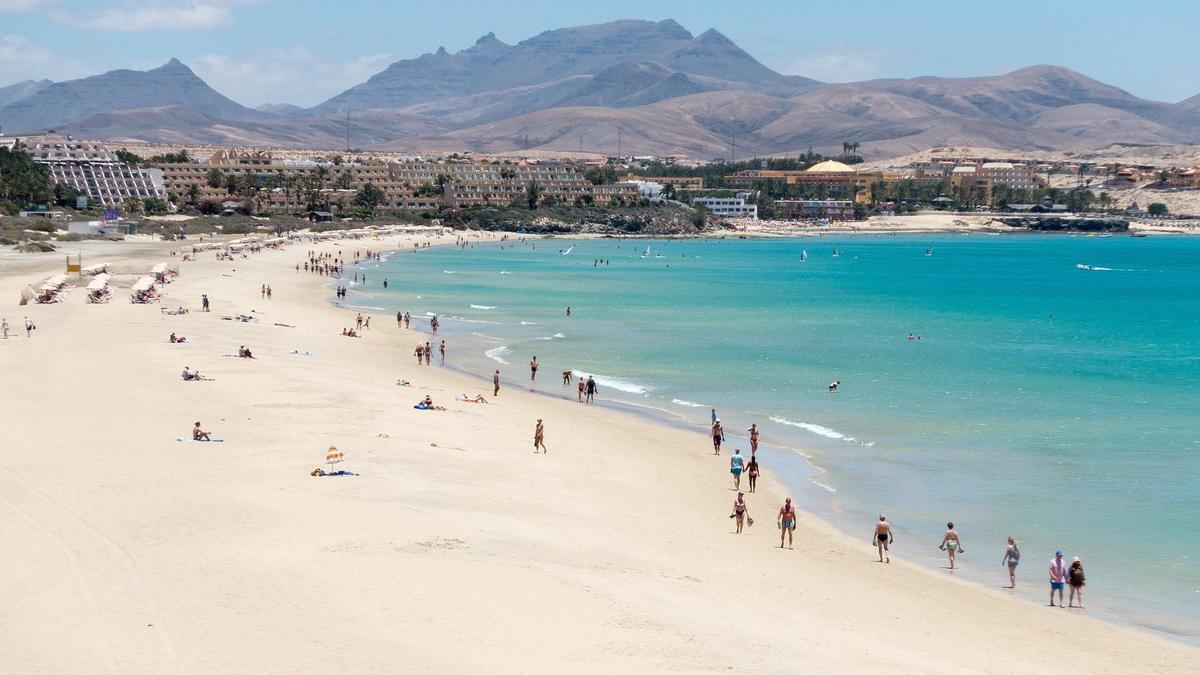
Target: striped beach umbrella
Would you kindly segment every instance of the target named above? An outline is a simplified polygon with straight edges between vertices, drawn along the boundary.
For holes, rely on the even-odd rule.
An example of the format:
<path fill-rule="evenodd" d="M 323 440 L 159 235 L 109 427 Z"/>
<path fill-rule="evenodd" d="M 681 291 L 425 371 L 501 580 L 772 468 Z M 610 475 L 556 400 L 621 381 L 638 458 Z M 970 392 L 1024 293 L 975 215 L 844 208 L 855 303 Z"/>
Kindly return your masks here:
<path fill-rule="evenodd" d="M 327 450 L 326 459 L 326 464 L 333 465 L 342 462 L 344 458 L 344 453 L 334 446 L 331 445 Z"/>

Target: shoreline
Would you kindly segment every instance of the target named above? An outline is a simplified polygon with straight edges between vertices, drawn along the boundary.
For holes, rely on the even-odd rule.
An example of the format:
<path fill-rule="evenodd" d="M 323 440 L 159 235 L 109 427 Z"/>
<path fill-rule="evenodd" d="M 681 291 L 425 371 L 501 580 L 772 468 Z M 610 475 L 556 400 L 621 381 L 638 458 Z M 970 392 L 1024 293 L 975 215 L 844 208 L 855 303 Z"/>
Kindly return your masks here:
<path fill-rule="evenodd" d="M 796 471 L 781 473 L 764 468 L 763 473 L 803 494 L 805 498 L 797 501 L 798 507 L 808 516 L 822 520 L 824 524 L 840 533 L 846 542 L 855 539 L 850 531 L 852 525 L 845 517 L 839 518 L 828 501 L 836 490 L 820 481 L 821 476 L 830 475 L 830 468 L 821 464 L 817 456 L 831 451 L 829 447 L 818 451 L 794 437 L 777 442 L 762 442 L 760 448 L 768 450 L 763 456 L 768 458 L 774 450 L 788 453 L 785 463 L 803 467 Z M 670 408 L 667 400 L 608 386 L 604 398 L 599 400 L 596 407 L 675 430 L 703 437 L 708 430 L 704 422 L 691 419 L 681 411 Z M 1091 617 L 1099 621 L 1193 646 L 1200 646 L 1200 636 L 1171 630 L 1172 621 L 1145 623 L 1138 620 L 1138 615 L 1121 613 L 1119 609 L 1109 610 L 1094 609 Z M 485 384 L 490 383 L 490 376 L 482 366 L 521 369 L 521 364 L 500 361 L 486 354 L 487 362 L 481 357 L 472 365 L 448 361 L 446 367 Z M 925 571 L 943 578 L 944 553 L 916 553 L 915 563 Z M 557 380 L 551 377 L 550 387 L 524 387 L 529 393 L 555 400 L 576 404 L 570 396 L 574 389 L 555 390 Z M 749 441 L 742 431 L 727 433 L 730 451 L 735 445 L 748 453 Z M 993 588 L 992 580 L 987 578 L 961 578 L 960 580 L 983 589 Z M 1084 236 L 1065 232 L 1012 232 L 1018 234 L 1060 236 Z M 579 240 L 597 237 L 532 236 L 537 239 Z M 1027 595 L 1011 595 L 1032 606 L 1041 606 L 1040 602 Z M 375 297 L 375 303 L 400 302 L 400 297 L 388 297 Z M 352 296 L 344 309 L 331 301 L 331 306 L 353 312 L 350 306 L 354 301 Z M 667 237 L 638 237 L 630 238 L 670 241 Z M 414 321 L 428 322 L 427 315 L 414 316 Z M 807 505 L 813 502 L 822 503 L 824 508 L 813 508 Z M 418 333 L 427 337 L 432 335 L 426 328 Z M 437 338 L 447 337 L 446 325 Z M 460 337 L 451 328 L 450 336 Z M 464 336 L 470 329 L 460 328 Z M 680 396 L 695 398 L 684 392 Z M 895 234 L 917 234 L 909 231 Z M 745 419 L 735 427 L 744 426 Z M 879 234 L 864 231 L 864 235 Z M 716 405 L 724 411 L 726 406 Z M 1004 576 L 997 571 L 997 578 Z M 362 304 L 354 308 L 365 308 Z"/>
<path fill-rule="evenodd" d="M 393 333 L 387 316 L 357 341 L 336 335 L 346 316 L 326 302 L 325 280 L 291 270 L 305 250 L 372 249 L 394 242 L 298 243 L 230 263 L 188 262 L 162 305 L 194 310 L 178 318 L 124 302 L 124 288 L 110 306 L 86 306 L 76 291 L 64 305 L 20 308 L 5 316 L 34 315 L 39 335 L 0 346 L 4 367 L 27 385 L 10 410 L 14 442 L 1 452 L 8 498 L 0 506 L 13 529 L 12 613 L 0 625 L 18 638 L 5 659 L 17 669 L 65 670 L 98 659 L 112 669 L 335 670 L 394 667 L 398 655 L 413 669 L 522 671 L 715 670 L 863 669 L 865 659 L 925 672 L 1051 670 L 1058 659 L 1095 672 L 1189 671 L 1198 652 L 1152 634 L 1056 611 L 1054 625 L 1045 625 L 1049 610 L 902 562 L 880 567 L 865 543 L 802 511 L 795 552 L 775 550 L 769 516 L 784 492 L 768 471 L 751 506 L 761 525 L 736 538 L 723 514 L 732 498 L 727 471 L 710 459 L 699 434 L 521 391 L 518 378 L 489 406 L 456 403 L 452 393 L 479 382 L 434 366 L 413 372 L 407 344 L 423 331 Z M 756 652 L 728 640 L 729 621 L 738 614 L 740 635 L 772 636 L 782 624 L 799 628 L 799 637 Z M 219 448 L 166 443 L 195 417 L 227 439 Z M 331 442 L 346 450 L 355 478 L 310 478 Z M 62 400 L 62 381 L 84 392 L 130 392 L 129 400 L 89 406 Z M 550 454 L 533 456 L 526 446 L 534 416 L 547 417 Z M 184 360 L 217 378 L 213 383 L 179 383 L 177 373 Z M 215 315 L 261 307 L 265 320 L 256 324 L 218 321 Z M 409 407 L 426 390 L 451 411 L 424 414 Z M 242 340 L 254 347 L 258 362 L 218 358 Z M 300 653 L 287 645 L 311 641 L 354 648 Z M 0 272 L 0 294 L 7 293 L 29 275 Z M 193 340 L 181 350 L 164 343 L 171 329 Z M 215 300 L 212 316 L 196 312 L 202 290 Z M 395 376 L 410 374 L 422 385 L 397 391 Z M 272 282 L 275 300 L 258 301 L 258 284 Z M 949 639 L 959 651 L 948 665 L 942 650 Z M 162 260 L 167 247 L 146 253 L 146 262 Z M 65 411 L 71 424 L 52 424 Z"/>

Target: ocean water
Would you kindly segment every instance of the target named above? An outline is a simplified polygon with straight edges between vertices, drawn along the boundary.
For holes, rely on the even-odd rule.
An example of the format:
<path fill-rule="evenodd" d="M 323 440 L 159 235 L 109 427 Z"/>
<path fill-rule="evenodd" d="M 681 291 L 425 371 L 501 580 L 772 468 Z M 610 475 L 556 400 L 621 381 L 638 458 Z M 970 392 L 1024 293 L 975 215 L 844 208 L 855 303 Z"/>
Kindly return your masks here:
<path fill-rule="evenodd" d="M 1200 240 L 1181 238 L 941 235 L 834 237 L 763 240 L 533 240 L 394 253 L 381 263 L 356 267 L 371 283 L 353 287 L 348 304 L 408 311 L 422 324 L 436 313 L 454 365 L 482 374 L 499 367 L 508 383 L 528 382 L 528 360 L 535 354 L 542 365 L 536 387 L 551 394 L 575 396 L 560 380 L 563 369 L 596 374 L 602 401 L 620 400 L 701 430 L 714 407 L 733 435 L 756 421 L 762 432 L 761 462 L 780 476 L 801 502 L 867 543 L 876 513 L 886 512 L 897 533 L 896 555 L 942 568 L 946 560 L 937 547 L 946 522 L 953 519 L 963 539 L 962 577 L 997 588 L 1008 583 L 1001 557 L 1009 534 L 1022 541 L 1017 594 L 1046 603 L 1046 568 L 1056 549 L 1083 559 L 1088 576 L 1088 612 L 1195 641 L 1200 637 L 1200 348 Z M 832 380 L 842 381 L 837 394 L 826 391 Z M 698 434 L 696 452 L 710 448 Z M 748 453 L 744 438 L 729 439 Z"/>

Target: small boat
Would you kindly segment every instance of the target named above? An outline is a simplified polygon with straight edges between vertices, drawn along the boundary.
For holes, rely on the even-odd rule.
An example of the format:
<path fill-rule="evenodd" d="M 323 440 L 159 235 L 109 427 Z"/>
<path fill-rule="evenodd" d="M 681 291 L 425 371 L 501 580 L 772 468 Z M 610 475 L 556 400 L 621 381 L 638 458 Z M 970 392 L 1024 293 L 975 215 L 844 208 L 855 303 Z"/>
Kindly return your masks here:
<path fill-rule="evenodd" d="M 1147 232 L 1135 231 L 1130 233 L 1130 236 L 1136 238 L 1144 238 L 1149 236 Z"/>
<path fill-rule="evenodd" d="M 802 262 L 807 260 L 808 256 L 806 249 L 804 249 L 803 251 L 802 249 L 801 260 Z"/>
<path fill-rule="evenodd" d="M 1089 270 L 1087 271 L 1093 270 L 1093 267 L 1090 265 L 1079 263 L 1081 264 L 1076 264 L 1076 268 L 1082 270 Z"/>

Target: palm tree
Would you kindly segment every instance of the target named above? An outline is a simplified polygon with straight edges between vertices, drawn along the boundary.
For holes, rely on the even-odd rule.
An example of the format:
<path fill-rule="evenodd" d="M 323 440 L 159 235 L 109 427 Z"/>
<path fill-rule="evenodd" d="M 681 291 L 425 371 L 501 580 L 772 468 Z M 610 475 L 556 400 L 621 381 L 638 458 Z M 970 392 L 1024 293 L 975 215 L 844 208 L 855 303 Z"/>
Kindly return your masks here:
<path fill-rule="evenodd" d="M 535 181 L 531 181 L 526 190 L 526 199 L 529 209 L 532 210 L 536 209 L 542 192 L 541 186 Z"/>
<path fill-rule="evenodd" d="M 447 184 L 451 183 L 452 181 L 451 177 L 446 174 L 440 173 L 436 176 L 435 180 L 437 188 L 443 202 L 445 202 Z"/>
<path fill-rule="evenodd" d="M 317 168 L 314 175 L 316 182 L 319 194 L 325 197 L 324 202 L 323 202 L 326 208 L 325 210 L 329 210 L 328 194 L 326 192 L 326 186 L 330 173 L 328 168 L 322 165 Z"/>

